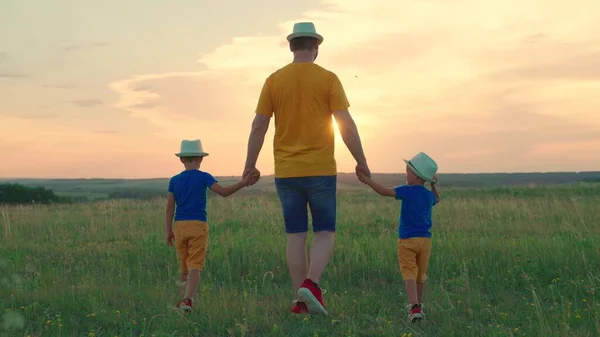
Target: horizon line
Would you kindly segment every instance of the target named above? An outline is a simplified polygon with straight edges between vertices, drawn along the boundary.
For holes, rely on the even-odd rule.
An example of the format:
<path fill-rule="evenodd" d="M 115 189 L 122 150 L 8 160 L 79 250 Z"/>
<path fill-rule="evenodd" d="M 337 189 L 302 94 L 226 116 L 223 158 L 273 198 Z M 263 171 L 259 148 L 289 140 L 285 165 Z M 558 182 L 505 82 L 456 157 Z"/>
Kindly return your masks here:
<path fill-rule="evenodd" d="M 69 178 L 45 177 L 0 177 L 0 181 L 5 180 L 148 180 L 169 179 L 172 177 L 165 177 L 130 178 L 123 178 L 87 177 L 73 177 Z M 457 172 L 437 173 L 441 176 L 446 175 L 495 175 L 502 174 L 506 175 L 525 174 L 575 174 L 596 173 L 600 174 L 600 170 L 598 171 L 535 171 L 525 172 L 521 171 L 507 172 L 487 172 L 465 173 Z M 405 173 L 382 173 L 372 172 L 372 175 L 405 175 Z M 355 175 L 355 172 L 338 172 L 337 175 Z M 213 175 L 216 177 L 242 177 L 239 175 Z M 274 177 L 274 174 L 270 174 L 266 175 L 261 175 L 261 178 L 266 177 Z"/>

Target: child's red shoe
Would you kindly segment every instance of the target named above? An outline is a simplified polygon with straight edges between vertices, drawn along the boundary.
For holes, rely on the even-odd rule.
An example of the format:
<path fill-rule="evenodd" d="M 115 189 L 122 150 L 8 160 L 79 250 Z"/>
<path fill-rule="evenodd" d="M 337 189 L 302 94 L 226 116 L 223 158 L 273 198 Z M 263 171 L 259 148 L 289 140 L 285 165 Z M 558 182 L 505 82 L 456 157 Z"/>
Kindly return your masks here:
<path fill-rule="evenodd" d="M 184 299 L 183 299 L 177 303 L 177 308 L 187 313 L 191 312 L 193 308 L 193 304 L 191 300 L 192 299 L 186 298 Z"/>
<path fill-rule="evenodd" d="M 416 304 L 411 307 L 409 316 L 409 320 L 414 323 L 415 322 L 421 321 L 424 317 L 421 306 L 422 305 Z"/>

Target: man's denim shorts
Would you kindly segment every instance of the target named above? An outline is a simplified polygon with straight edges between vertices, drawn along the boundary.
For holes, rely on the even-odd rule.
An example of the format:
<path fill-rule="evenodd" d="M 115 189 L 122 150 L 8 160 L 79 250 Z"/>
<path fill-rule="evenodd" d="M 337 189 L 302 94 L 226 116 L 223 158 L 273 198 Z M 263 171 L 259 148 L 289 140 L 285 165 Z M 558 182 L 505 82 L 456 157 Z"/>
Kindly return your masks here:
<path fill-rule="evenodd" d="M 324 231 L 336 232 L 336 205 L 337 175 L 332 176 L 315 176 L 305 177 L 275 178 L 275 184 L 280 201 L 282 206 L 286 233 L 303 233 L 308 231 L 308 215 L 307 204 L 310 208 L 313 225 L 313 232 Z"/>

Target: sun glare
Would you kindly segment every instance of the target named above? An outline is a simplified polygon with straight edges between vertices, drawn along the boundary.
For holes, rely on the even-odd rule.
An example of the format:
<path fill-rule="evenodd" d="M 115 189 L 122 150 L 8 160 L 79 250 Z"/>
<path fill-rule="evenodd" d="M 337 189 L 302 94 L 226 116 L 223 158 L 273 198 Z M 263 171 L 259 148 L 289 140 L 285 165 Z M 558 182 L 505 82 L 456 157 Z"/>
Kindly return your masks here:
<path fill-rule="evenodd" d="M 344 141 L 343 140 L 340 133 L 339 126 L 336 121 L 335 118 L 332 118 L 333 128 L 334 128 L 335 140 L 336 144 L 339 144 Z"/>

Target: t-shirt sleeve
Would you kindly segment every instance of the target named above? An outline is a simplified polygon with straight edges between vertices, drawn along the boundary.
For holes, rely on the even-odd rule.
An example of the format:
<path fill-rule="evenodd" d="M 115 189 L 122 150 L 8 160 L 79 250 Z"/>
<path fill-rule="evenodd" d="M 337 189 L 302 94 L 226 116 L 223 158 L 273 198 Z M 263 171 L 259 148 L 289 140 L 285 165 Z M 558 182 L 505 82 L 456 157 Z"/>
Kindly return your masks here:
<path fill-rule="evenodd" d="M 397 200 L 401 200 L 405 199 L 409 197 L 410 190 L 411 190 L 409 186 L 405 185 L 403 186 L 399 186 L 394 189 L 396 194 L 395 199 Z"/>
<path fill-rule="evenodd" d="M 168 188 L 168 192 L 173 193 L 174 193 L 175 188 L 174 185 L 174 180 L 172 177 L 169 181 Z"/>
<path fill-rule="evenodd" d="M 205 180 L 206 186 L 207 188 L 211 188 L 212 185 L 218 181 L 209 173 L 205 173 Z"/>
<path fill-rule="evenodd" d="M 329 104 L 330 110 L 333 111 L 344 110 L 348 109 L 350 105 L 346 96 L 345 91 L 340 80 L 336 74 L 332 74 L 332 81 L 330 89 Z"/>
<path fill-rule="evenodd" d="M 270 89 L 269 84 L 271 78 L 267 78 L 264 83 L 260 94 L 256 110 L 256 113 L 270 117 L 273 115 L 274 108 L 273 107 Z"/>

